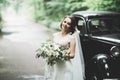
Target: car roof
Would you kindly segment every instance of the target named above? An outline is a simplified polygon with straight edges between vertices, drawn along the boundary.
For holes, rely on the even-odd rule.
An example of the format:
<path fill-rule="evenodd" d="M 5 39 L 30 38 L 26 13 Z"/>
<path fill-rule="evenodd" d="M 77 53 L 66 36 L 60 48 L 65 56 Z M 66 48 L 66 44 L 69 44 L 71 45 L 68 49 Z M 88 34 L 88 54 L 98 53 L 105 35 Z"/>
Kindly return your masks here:
<path fill-rule="evenodd" d="M 87 17 L 91 17 L 94 16 L 92 17 L 97 16 L 111 16 L 120 15 L 120 13 L 116 12 L 106 11 L 77 11 L 72 14 L 74 16 L 80 16 Z"/>

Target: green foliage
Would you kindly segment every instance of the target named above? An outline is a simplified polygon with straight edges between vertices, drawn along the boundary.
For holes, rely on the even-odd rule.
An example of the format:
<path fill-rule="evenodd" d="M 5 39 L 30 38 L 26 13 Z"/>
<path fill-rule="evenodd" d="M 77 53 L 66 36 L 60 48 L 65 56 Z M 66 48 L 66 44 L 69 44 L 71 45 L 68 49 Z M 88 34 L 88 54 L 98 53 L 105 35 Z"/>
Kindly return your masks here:
<path fill-rule="evenodd" d="M 0 33 L 2 28 L 3 24 L 3 21 L 1 13 L 0 14 Z"/>
<path fill-rule="evenodd" d="M 120 5 L 120 0 L 93 0 L 95 1 L 91 0 L 86 0 L 86 4 L 90 4 L 86 6 L 90 7 L 89 8 L 89 10 L 101 10 L 112 11 L 116 11 L 120 12 L 120 7 L 119 3 Z"/>
<path fill-rule="evenodd" d="M 7 9 L 5 8 L 9 6 L 11 1 L 7 0 L 0 0 L 0 8 L 3 9 Z"/>
<path fill-rule="evenodd" d="M 48 25 L 46 26 L 51 27 L 56 29 L 60 26 L 59 25 L 55 25 L 62 20 L 65 15 L 69 15 L 73 12 L 77 10 L 81 10 L 86 9 L 82 6 L 82 2 L 84 1 L 80 0 L 33 0 L 34 10 L 35 8 L 34 13 L 35 14 L 34 17 L 36 22 L 43 22 L 43 24 Z M 55 27 L 52 26 L 57 26 Z"/>
<path fill-rule="evenodd" d="M 20 7 L 25 8 L 27 5 L 27 10 L 30 10 L 30 14 L 33 14 L 33 18 L 34 18 L 36 22 L 41 22 L 41 23 L 46 25 L 47 26 L 52 28 L 59 29 L 59 24 L 63 18 L 64 16 L 69 15 L 73 12 L 76 11 L 81 10 L 79 11 L 88 10 L 100 10 L 115 11 L 120 12 L 120 0 L 0 0 L 0 9 L 3 10 L 10 5 L 15 6 L 13 7 L 17 10 L 15 11 L 19 11 Z M 11 4 L 16 3 L 13 5 Z"/>
<path fill-rule="evenodd" d="M 34 17 L 36 21 L 37 22 L 41 22 L 49 27 L 57 29 L 58 27 L 59 29 L 59 24 L 57 23 L 61 22 L 61 21 L 65 15 L 70 15 L 72 12 L 80 10 L 82 11 L 83 10 L 101 10 L 112 11 L 116 11 L 120 12 L 120 0 L 31 0 L 31 2 L 30 6 L 33 7 L 34 7 Z"/>

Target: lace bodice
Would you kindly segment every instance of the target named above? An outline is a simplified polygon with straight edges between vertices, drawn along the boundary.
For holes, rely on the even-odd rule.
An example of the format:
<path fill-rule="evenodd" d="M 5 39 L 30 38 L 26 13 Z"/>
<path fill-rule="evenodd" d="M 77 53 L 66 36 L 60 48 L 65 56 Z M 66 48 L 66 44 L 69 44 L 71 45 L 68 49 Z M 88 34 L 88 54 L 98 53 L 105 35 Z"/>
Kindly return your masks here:
<path fill-rule="evenodd" d="M 60 32 L 53 34 L 54 38 L 53 39 L 54 42 L 60 44 L 60 45 L 65 47 L 68 48 L 69 48 L 69 45 L 72 38 L 74 38 L 74 36 L 73 35 L 67 34 L 66 36 L 62 37 L 60 34 Z"/>

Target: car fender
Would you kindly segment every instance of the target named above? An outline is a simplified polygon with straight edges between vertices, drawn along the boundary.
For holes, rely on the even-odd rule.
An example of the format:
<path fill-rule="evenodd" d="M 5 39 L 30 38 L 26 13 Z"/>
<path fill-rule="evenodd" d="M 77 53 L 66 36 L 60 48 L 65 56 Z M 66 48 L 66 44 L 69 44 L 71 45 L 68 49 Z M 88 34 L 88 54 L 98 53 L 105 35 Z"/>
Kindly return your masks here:
<path fill-rule="evenodd" d="M 106 54 L 100 54 L 102 53 L 95 55 L 92 60 L 94 65 L 95 71 L 94 70 L 95 74 L 96 75 L 100 77 L 104 77 L 105 78 L 110 77 L 110 69 L 109 64 L 110 56 Z M 96 71 L 97 71 L 97 72 L 96 73 Z"/>

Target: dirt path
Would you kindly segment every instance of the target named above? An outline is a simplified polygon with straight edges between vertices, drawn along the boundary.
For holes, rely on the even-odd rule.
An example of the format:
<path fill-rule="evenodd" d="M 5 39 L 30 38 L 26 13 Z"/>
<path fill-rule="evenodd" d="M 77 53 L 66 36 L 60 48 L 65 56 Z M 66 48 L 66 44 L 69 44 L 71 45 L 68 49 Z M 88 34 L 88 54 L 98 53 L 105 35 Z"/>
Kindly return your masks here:
<path fill-rule="evenodd" d="M 43 80 L 44 65 L 44 61 L 41 59 L 36 59 L 35 56 L 35 52 L 38 47 L 39 47 L 40 43 L 44 41 L 49 38 L 52 34 L 52 32 L 50 30 L 39 24 L 36 24 L 28 21 L 26 22 L 23 21 L 25 23 L 17 24 L 19 23 L 13 24 L 15 23 L 6 22 L 4 23 L 4 27 L 3 27 L 1 36 L 0 41 L 0 80 Z M 22 18 L 20 19 L 22 20 Z"/>

